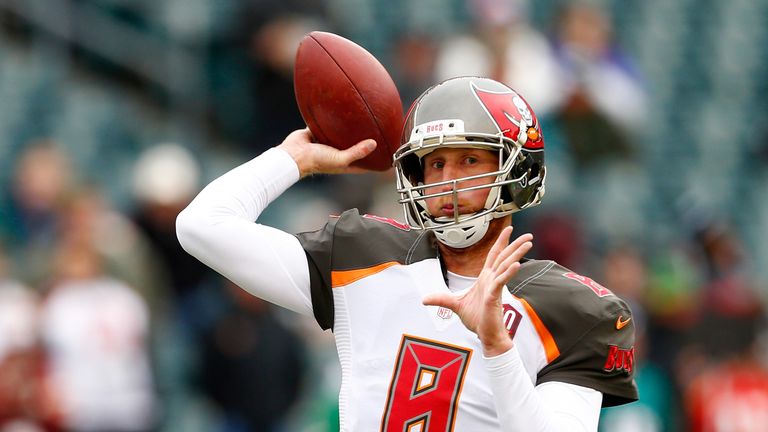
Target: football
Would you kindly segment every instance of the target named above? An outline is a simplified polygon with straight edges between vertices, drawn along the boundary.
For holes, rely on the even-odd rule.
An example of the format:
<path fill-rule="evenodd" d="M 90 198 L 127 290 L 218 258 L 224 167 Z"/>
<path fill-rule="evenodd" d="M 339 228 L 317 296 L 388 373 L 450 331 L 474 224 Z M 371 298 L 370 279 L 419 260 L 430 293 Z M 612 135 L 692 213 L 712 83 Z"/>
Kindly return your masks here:
<path fill-rule="evenodd" d="M 378 142 L 375 151 L 365 158 L 356 162 L 354 166 L 383 172 L 392 166 L 392 156 L 399 145 L 403 117 L 401 100 L 394 82 L 382 64 L 370 53 L 352 41 L 332 33 L 316 31 L 305 36 L 299 44 L 294 67 L 294 89 L 299 110 L 316 141 L 343 150 L 364 139 L 371 138 Z"/>

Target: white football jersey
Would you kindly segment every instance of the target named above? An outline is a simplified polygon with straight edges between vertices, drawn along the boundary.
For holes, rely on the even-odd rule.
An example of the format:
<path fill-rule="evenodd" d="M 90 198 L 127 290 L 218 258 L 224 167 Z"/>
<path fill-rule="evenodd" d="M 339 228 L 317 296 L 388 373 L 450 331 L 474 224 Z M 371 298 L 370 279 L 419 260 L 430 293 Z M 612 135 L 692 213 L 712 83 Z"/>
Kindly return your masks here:
<path fill-rule="evenodd" d="M 322 230 L 298 235 L 309 262 L 313 309 L 317 321 L 324 328 L 333 328 L 342 370 L 340 401 L 341 429 L 352 431 L 494 431 L 500 429 L 479 339 L 448 309 L 422 305 L 422 298 L 429 293 L 449 290 L 433 234 L 425 231 L 413 231 L 394 221 L 350 211 L 330 220 Z M 634 328 L 629 307 L 604 287 L 551 261 L 527 260 L 503 294 L 503 318 L 533 385 L 557 381 L 593 388 L 603 393 L 603 406 L 611 406 L 637 400 L 637 390 L 633 380 L 634 358 Z"/>

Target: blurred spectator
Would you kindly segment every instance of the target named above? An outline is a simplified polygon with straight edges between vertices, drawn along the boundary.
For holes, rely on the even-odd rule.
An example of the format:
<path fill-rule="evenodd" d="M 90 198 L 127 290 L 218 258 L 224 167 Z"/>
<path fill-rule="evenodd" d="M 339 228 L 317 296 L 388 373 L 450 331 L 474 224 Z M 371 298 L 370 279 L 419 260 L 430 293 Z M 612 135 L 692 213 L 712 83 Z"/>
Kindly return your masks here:
<path fill-rule="evenodd" d="M 693 362 L 687 363 L 680 361 L 686 354 L 690 331 L 698 320 L 700 299 L 699 292 L 701 281 L 700 270 L 691 259 L 687 244 L 677 244 L 659 247 L 650 260 L 648 276 L 649 282 L 644 297 L 644 302 L 649 318 L 647 326 L 648 338 L 652 344 L 652 349 L 647 353 L 650 360 L 659 365 L 670 374 L 674 374 L 677 381 L 686 381 L 677 374 L 682 373 L 689 374 L 686 369 L 690 370 L 696 366 Z M 677 370 L 678 364 L 684 368 Z"/>
<path fill-rule="evenodd" d="M 760 316 L 764 308 L 752 282 L 747 276 L 748 264 L 741 241 L 733 230 L 723 223 L 711 222 L 704 225 L 695 236 L 696 243 L 701 253 L 702 261 L 701 266 L 706 274 L 706 279 L 701 289 L 701 316 L 692 333 L 692 343 L 709 359 L 722 359 L 736 352 L 744 351 L 751 343 L 755 336 L 756 329 L 751 328 L 756 317 Z"/>
<path fill-rule="evenodd" d="M 531 231 L 536 239 L 535 254 L 540 259 L 550 259 L 572 269 L 579 271 L 584 259 L 584 245 L 583 240 L 584 234 L 577 219 L 573 216 L 563 213 L 551 213 L 536 217 L 532 224 Z"/>
<path fill-rule="evenodd" d="M 323 26 L 322 21 L 325 13 L 323 0 L 261 0 L 240 2 L 235 7 L 239 10 L 232 23 L 212 44 L 210 51 L 213 66 L 211 76 L 215 109 L 214 118 L 216 123 L 228 138 L 232 139 L 254 156 L 279 142 L 285 134 L 304 125 L 296 104 L 293 89 L 293 62 L 300 39 L 306 34 Z"/>
<path fill-rule="evenodd" d="M 734 318 L 709 318 L 708 323 L 713 326 L 723 325 L 730 329 L 739 346 L 731 344 L 731 354 L 723 362 L 713 364 L 694 379 L 685 391 L 685 405 L 689 423 L 689 430 L 693 432 L 740 432 L 768 430 L 768 369 L 760 357 L 758 349 L 758 336 L 764 329 L 764 316 L 760 312 L 750 317 Z"/>
<path fill-rule="evenodd" d="M 768 403 L 768 372 L 758 358 L 755 342 L 764 320 L 762 303 L 746 273 L 749 267 L 739 239 L 726 225 L 703 218 L 695 223 L 696 234 L 686 246 L 688 253 L 681 253 L 684 248 L 678 248 L 675 254 L 665 253 L 666 257 L 659 256 L 651 282 L 651 288 L 646 298 L 653 314 L 653 356 L 674 375 L 675 383 L 683 392 L 683 402 L 688 416 L 689 430 L 713 431 L 764 430 L 768 416 L 762 416 Z"/>
<path fill-rule="evenodd" d="M 7 277 L 5 260 L 0 250 L 0 430 L 42 431 L 44 426 L 55 426 L 55 408 L 46 391 L 44 377 L 44 356 L 38 345 L 38 298 L 32 291 L 18 282 Z"/>
<path fill-rule="evenodd" d="M 91 248 L 100 255 L 105 272 L 125 282 L 138 292 L 156 313 L 165 302 L 167 294 L 164 275 L 166 271 L 164 263 L 158 263 L 156 257 L 157 253 L 139 229 L 127 217 L 111 208 L 99 189 L 95 187 L 84 187 L 72 192 L 62 207 L 57 226 L 58 240 Z M 54 261 L 54 249 L 48 252 L 48 260 Z"/>
<path fill-rule="evenodd" d="M 197 162 L 188 150 L 176 144 L 167 143 L 148 148 L 138 157 L 133 170 L 133 192 L 137 202 L 137 206 L 132 217 L 137 226 L 149 241 L 159 261 L 159 267 L 167 278 L 178 305 L 183 307 L 186 297 L 197 288 L 206 278 L 212 275 L 209 269 L 181 249 L 175 233 L 175 220 L 180 210 L 184 208 L 199 190 L 199 168 Z"/>
<path fill-rule="evenodd" d="M 552 48 L 544 36 L 529 25 L 527 13 L 528 0 L 467 0 L 466 4 L 472 19 L 473 28 L 468 33 L 461 33 L 446 40 L 440 47 L 436 63 L 435 81 L 440 81 L 454 76 L 469 75 L 487 76 L 505 83 L 522 94 L 536 110 L 538 117 L 545 117 L 559 104 L 562 92 L 557 64 Z"/>
<path fill-rule="evenodd" d="M 307 364 L 305 344 L 297 335 L 278 320 L 271 305 L 226 281 L 229 306 L 203 337 L 202 346 L 201 384 L 204 391 L 221 410 L 224 418 L 220 430 L 228 432 L 262 431 L 267 432 L 280 430 L 288 412 L 299 398 Z"/>
<path fill-rule="evenodd" d="M 555 50 L 560 68 L 559 80 L 564 86 L 562 90 L 564 98 L 558 108 L 558 117 L 567 142 L 577 163 L 582 164 L 631 154 L 631 141 L 634 134 L 644 127 L 647 115 L 647 96 L 641 80 L 631 61 L 616 45 L 613 39 L 612 26 L 610 19 L 601 8 L 593 4 L 579 1 L 564 6 L 559 17 L 555 39 Z"/>
<path fill-rule="evenodd" d="M 254 29 L 250 39 L 250 53 L 252 57 L 254 69 L 252 76 L 254 88 L 253 96 L 258 103 L 260 128 L 260 132 L 256 138 L 255 149 L 263 150 L 279 142 L 285 132 L 301 128 L 304 124 L 298 109 L 293 88 L 293 65 L 297 48 L 302 37 L 319 26 L 310 17 L 290 15 L 276 17 L 258 28 Z"/>
<path fill-rule="evenodd" d="M 688 245 L 679 241 L 677 244 L 664 246 L 663 250 L 653 256 L 650 263 L 649 286 L 644 298 L 650 314 L 655 317 L 655 321 L 679 328 L 689 327 L 695 322 L 699 307 L 699 289 L 702 280 L 701 270 L 691 259 Z"/>
<path fill-rule="evenodd" d="M 634 248 L 628 245 L 622 245 L 609 250 L 604 259 L 603 266 L 603 274 L 606 285 L 617 295 L 626 301 L 630 303 L 630 306 L 642 307 L 641 303 L 648 285 L 648 278 L 646 264 L 639 252 Z"/>
<path fill-rule="evenodd" d="M 699 231 L 696 237 L 697 244 L 700 248 L 708 283 L 704 286 L 705 300 L 705 308 L 717 311 L 724 315 L 737 316 L 750 316 L 760 309 L 760 300 L 755 292 L 751 282 L 747 277 L 749 264 L 741 241 L 731 227 L 724 223 L 715 222 L 708 225 Z"/>
<path fill-rule="evenodd" d="M 434 70 L 437 53 L 437 44 L 434 38 L 425 32 L 412 32 L 403 33 L 394 45 L 394 67 L 392 71 L 392 76 L 397 85 L 403 105 L 403 109 L 407 110 L 414 100 L 425 90 L 434 84 Z"/>
<path fill-rule="evenodd" d="M 41 333 L 49 359 L 49 377 L 51 388 L 60 407 L 63 426 L 68 431 L 147 431 L 153 428 L 156 416 L 154 391 L 147 349 L 149 322 L 148 308 L 142 298 L 130 287 L 121 281 L 105 275 L 102 258 L 91 243 L 77 236 L 63 238 L 55 250 L 53 279 L 41 313 Z"/>
<path fill-rule="evenodd" d="M 7 273 L 7 265 L 2 250 L 0 250 L 0 361 L 13 351 L 26 349 L 35 345 L 37 340 L 37 297 L 30 289 L 9 277 Z"/>
<path fill-rule="evenodd" d="M 635 378 L 641 397 L 636 403 L 602 410 L 600 431 L 635 431 L 654 432 L 667 431 L 671 432 L 679 430 L 681 419 L 677 409 L 679 397 L 676 388 L 667 371 L 649 357 L 649 351 L 654 350 L 654 341 L 649 339 L 647 328 L 648 317 L 642 302 L 648 286 L 647 266 L 639 251 L 629 246 L 620 246 L 610 250 L 603 259 L 603 271 L 605 286 L 610 288 L 614 294 L 628 302 L 632 310 L 636 333 L 635 356 Z"/>
<path fill-rule="evenodd" d="M 17 277 L 35 284 L 44 278 L 44 273 L 48 270 L 47 255 L 55 240 L 57 225 L 60 209 L 68 194 L 73 182 L 72 168 L 68 157 L 54 141 L 43 140 L 29 144 L 22 153 L 16 166 L 9 193 L 0 215 L 0 231 L 11 248 L 8 252 Z"/>

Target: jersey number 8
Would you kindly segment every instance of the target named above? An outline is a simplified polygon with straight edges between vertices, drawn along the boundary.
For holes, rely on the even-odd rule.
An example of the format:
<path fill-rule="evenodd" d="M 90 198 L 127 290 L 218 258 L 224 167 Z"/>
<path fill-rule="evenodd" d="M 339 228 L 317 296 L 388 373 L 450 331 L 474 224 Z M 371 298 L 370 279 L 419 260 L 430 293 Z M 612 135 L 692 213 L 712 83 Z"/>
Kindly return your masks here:
<path fill-rule="evenodd" d="M 405 335 L 402 339 L 389 389 L 387 401 L 380 428 L 381 432 L 400 432 L 453 431 L 457 406 L 464 378 L 472 353 L 470 349 Z"/>

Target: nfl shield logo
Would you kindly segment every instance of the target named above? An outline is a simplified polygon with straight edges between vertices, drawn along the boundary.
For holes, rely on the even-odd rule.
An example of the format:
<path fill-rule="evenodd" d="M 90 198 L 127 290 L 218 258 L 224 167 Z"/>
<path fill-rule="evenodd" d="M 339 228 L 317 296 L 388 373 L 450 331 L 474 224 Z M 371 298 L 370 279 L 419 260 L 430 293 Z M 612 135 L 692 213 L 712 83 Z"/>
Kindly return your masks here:
<path fill-rule="evenodd" d="M 443 307 L 439 307 L 437 313 L 438 317 L 439 317 L 446 320 L 451 318 L 453 313 L 451 310 Z"/>

